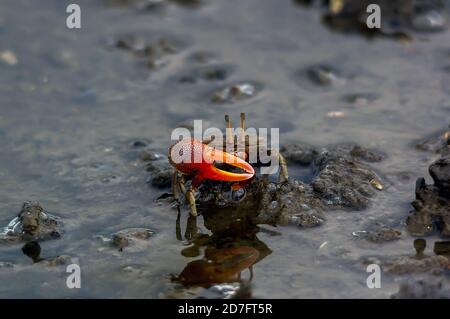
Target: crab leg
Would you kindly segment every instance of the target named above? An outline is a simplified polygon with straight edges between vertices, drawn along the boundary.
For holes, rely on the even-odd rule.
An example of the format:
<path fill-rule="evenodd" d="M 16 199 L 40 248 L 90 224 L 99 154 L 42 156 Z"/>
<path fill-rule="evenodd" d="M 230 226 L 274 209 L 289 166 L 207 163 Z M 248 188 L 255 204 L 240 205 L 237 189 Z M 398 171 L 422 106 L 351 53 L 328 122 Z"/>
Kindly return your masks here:
<path fill-rule="evenodd" d="M 196 203 L 194 193 L 194 188 L 192 185 L 188 187 L 188 189 L 187 190 L 184 183 L 185 183 L 184 177 L 179 185 L 180 185 L 181 190 L 185 196 L 186 199 L 189 205 L 190 210 L 190 214 L 193 216 L 197 216 Z"/>
<path fill-rule="evenodd" d="M 185 240 L 186 239 L 190 241 L 194 238 L 197 233 L 197 220 L 196 216 L 190 215 L 188 218 L 186 226 L 185 236 Z"/>
<path fill-rule="evenodd" d="M 224 149 L 227 149 L 228 145 L 233 145 L 233 152 L 234 150 L 234 138 L 232 130 L 232 126 L 231 121 L 228 115 L 225 115 L 226 129 L 226 148 Z"/>
<path fill-rule="evenodd" d="M 177 240 L 181 241 L 182 240 L 181 229 L 180 221 L 181 219 L 181 214 L 179 209 L 178 207 L 178 212 L 176 222 L 176 236 Z"/>
<path fill-rule="evenodd" d="M 279 163 L 280 167 L 279 180 L 280 182 L 284 182 L 288 181 L 288 174 L 287 163 L 284 157 L 279 153 L 278 155 L 279 157 Z"/>
<path fill-rule="evenodd" d="M 246 151 L 246 144 L 245 125 L 245 113 L 241 113 L 240 116 L 240 125 L 239 134 L 238 138 L 237 145 L 236 155 L 241 158 L 245 160 L 247 156 Z"/>
<path fill-rule="evenodd" d="M 175 200 L 178 204 L 179 206 L 180 202 L 179 197 L 180 183 L 178 173 L 175 169 L 175 171 L 172 176 L 172 190 L 173 196 Z"/>
<path fill-rule="evenodd" d="M 240 124 L 241 132 L 240 141 L 244 143 L 243 145 L 245 146 L 245 133 L 244 135 L 245 127 L 245 113 L 242 112 L 240 115 Z"/>
<path fill-rule="evenodd" d="M 196 203 L 193 188 L 194 187 L 190 186 L 187 191 L 186 194 L 186 198 L 188 202 L 190 208 L 190 212 L 192 216 L 197 216 Z"/>
<path fill-rule="evenodd" d="M 176 172 L 175 171 L 176 177 L 174 175 L 174 182 L 176 186 L 171 186 L 175 189 L 173 190 L 175 199 L 179 202 L 177 203 L 180 204 L 179 199 L 179 195 L 178 190 L 174 190 L 178 187 L 181 192 L 184 196 L 189 205 L 189 208 L 192 216 L 197 216 L 197 209 L 195 205 L 195 202 L 194 189 L 191 185 L 187 190 L 185 184 L 184 186 L 185 181 L 184 177 L 178 178 L 178 173 Z"/>
<path fill-rule="evenodd" d="M 185 179 L 183 175 L 179 178 L 178 182 L 178 186 L 181 192 L 184 196 L 186 196 L 186 192 L 187 192 L 185 185 Z"/>

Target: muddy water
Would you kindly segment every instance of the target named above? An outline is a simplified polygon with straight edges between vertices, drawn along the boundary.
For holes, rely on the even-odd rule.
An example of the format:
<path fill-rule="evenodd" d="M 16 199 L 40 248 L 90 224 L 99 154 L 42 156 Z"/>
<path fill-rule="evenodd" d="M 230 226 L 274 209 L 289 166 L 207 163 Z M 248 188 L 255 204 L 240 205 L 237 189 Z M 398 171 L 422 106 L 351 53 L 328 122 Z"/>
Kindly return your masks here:
<path fill-rule="evenodd" d="M 0 297 L 65 297 L 160 298 L 187 294 L 169 279 L 172 274 L 179 274 L 192 258 L 181 254 L 187 243 L 176 239 L 176 210 L 154 201 L 162 191 L 146 185 L 147 174 L 129 142 L 145 138 L 151 147 L 163 153 L 170 142 L 170 130 L 180 123 L 202 118 L 213 126 L 222 127 L 224 112 L 237 119 L 241 111 L 246 112 L 249 126 L 281 128 L 281 144 L 300 141 L 318 145 L 353 142 L 382 151 L 388 155 L 385 161 L 373 167 L 389 180 L 389 186 L 379 194 L 368 209 L 358 212 L 333 211 L 323 226 L 306 230 L 289 227 L 266 227 L 255 236 L 272 252 L 255 264 L 251 292 L 253 297 L 298 298 L 372 298 L 387 298 L 398 289 L 399 276 L 383 275 L 381 289 L 367 289 L 365 268 L 358 262 L 364 256 L 393 256 L 413 254 L 412 239 L 405 231 L 401 240 L 381 245 L 358 240 L 351 234 L 378 220 L 402 228 L 413 198 L 415 178 L 427 175 L 427 166 L 437 157 L 411 148 L 412 141 L 446 127 L 450 121 L 450 73 L 443 70 L 450 64 L 450 33 L 418 34 L 410 44 L 384 38 L 371 41 L 357 35 L 332 32 L 321 24 L 317 10 L 297 6 L 290 1 L 250 0 L 246 1 L 212 1 L 195 8 L 171 4 L 152 10 L 141 10 L 128 6 L 114 6 L 101 1 L 78 1 L 82 9 L 82 30 L 68 30 L 65 26 L 65 0 L 41 1 L 7 0 L 0 3 L 0 50 L 11 50 L 18 60 L 16 65 L 0 64 L 0 186 L 0 225 L 6 225 L 19 211 L 24 200 L 38 200 L 45 209 L 61 217 L 65 225 L 62 239 L 41 242 L 42 257 L 48 258 L 63 254 L 71 255 L 82 267 L 82 289 L 67 289 L 65 268 L 37 265 L 21 252 L 21 244 L 0 245 L 0 260 L 15 263 L 13 268 L 0 269 Z M 144 34 L 149 40 L 167 37 L 179 42 L 179 50 L 167 58 L 166 65 L 150 70 L 136 57 L 111 45 L 117 37 L 129 33 Z M 103 247 L 95 237 L 131 227 L 146 227 L 156 232 L 144 250 L 119 252 Z M 229 76 L 225 81 L 182 84 L 174 79 L 197 65 L 191 56 L 197 52 L 208 52 L 215 64 L 230 66 Z M 210 92 L 237 81 L 254 81 L 262 89 L 251 99 L 230 104 L 210 103 Z M 321 63 L 331 64 L 349 76 L 345 84 L 325 88 L 314 85 L 297 74 L 306 67 Z M 378 98 L 367 103 L 351 104 L 342 98 L 353 93 L 374 93 Z M 200 216 L 198 221 L 199 231 L 210 235 Z M 182 228 L 186 223 L 187 210 L 181 216 Z M 406 172 L 410 179 L 399 178 L 399 172 Z M 123 271 L 130 264 L 136 271 Z M 436 238 L 428 239 L 429 247 Z"/>

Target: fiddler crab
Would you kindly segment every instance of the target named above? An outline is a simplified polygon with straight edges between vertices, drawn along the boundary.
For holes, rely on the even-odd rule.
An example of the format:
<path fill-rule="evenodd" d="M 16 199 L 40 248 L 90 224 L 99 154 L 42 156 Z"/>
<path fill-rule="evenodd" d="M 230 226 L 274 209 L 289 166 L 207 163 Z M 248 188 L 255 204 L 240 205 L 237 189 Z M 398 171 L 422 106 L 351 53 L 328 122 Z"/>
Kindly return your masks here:
<path fill-rule="evenodd" d="M 248 161 L 250 152 L 259 150 L 265 148 L 266 154 L 277 156 L 279 164 L 279 181 L 284 182 L 288 180 L 288 172 L 286 162 L 282 155 L 273 151 L 268 149 L 264 139 L 258 136 L 256 140 L 252 140 L 244 135 L 245 125 L 245 113 L 241 113 L 240 120 L 240 130 L 236 140 L 234 135 L 228 133 L 232 129 L 232 125 L 228 115 L 225 115 L 227 130 L 226 137 L 218 141 L 214 138 L 202 141 L 192 138 L 188 138 L 182 139 L 173 144 L 169 149 L 169 154 L 168 158 L 170 163 L 175 169 L 172 179 L 172 189 L 173 195 L 177 203 L 180 204 L 180 193 L 184 195 L 189 205 L 191 216 L 197 216 L 196 200 L 194 194 L 203 181 L 210 180 L 224 182 L 232 182 L 231 189 L 236 190 L 243 188 L 254 178 L 255 174 L 254 168 Z M 258 166 L 264 165 L 258 157 L 256 161 L 253 165 Z M 230 149 L 227 145 L 231 147 L 234 151 L 232 153 L 225 151 Z M 239 172 L 228 171 L 223 169 L 239 170 Z M 186 186 L 187 179 L 191 181 L 190 185 Z M 177 161 L 172 157 L 175 153 L 177 157 Z M 239 151 L 238 144 L 241 146 Z"/>

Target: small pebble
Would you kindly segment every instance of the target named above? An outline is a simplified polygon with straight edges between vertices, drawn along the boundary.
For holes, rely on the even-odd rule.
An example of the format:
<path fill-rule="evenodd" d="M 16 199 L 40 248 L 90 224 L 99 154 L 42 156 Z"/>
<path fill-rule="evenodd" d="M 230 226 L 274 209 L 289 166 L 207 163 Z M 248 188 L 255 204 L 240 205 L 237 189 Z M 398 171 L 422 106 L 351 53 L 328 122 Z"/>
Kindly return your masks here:
<path fill-rule="evenodd" d="M 255 86 L 249 83 L 243 83 L 241 84 L 232 85 L 214 93 L 212 97 L 212 102 L 231 102 L 251 97 L 255 94 L 256 90 Z"/>
<path fill-rule="evenodd" d="M 143 151 L 139 156 L 140 160 L 146 162 L 153 161 L 157 160 L 161 158 L 161 155 L 159 154 L 147 151 Z"/>
<path fill-rule="evenodd" d="M 327 113 L 327 116 L 331 118 L 335 118 L 344 117 L 345 115 L 346 114 L 342 111 L 332 111 Z"/>
<path fill-rule="evenodd" d="M 428 11 L 418 14 L 413 17 L 411 22 L 415 29 L 419 31 L 439 31 L 445 28 L 447 21 L 445 15 L 441 12 L 437 10 L 428 10 Z"/>
<path fill-rule="evenodd" d="M 332 67 L 328 66 L 318 65 L 320 66 L 316 66 L 310 67 L 307 71 L 307 75 L 311 81 L 318 85 L 323 86 L 328 86 L 338 84 L 344 84 L 345 80 L 339 76 L 338 72 Z"/>
<path fill-rule="evenodd" d="M 5 50 L 0 52 L 0 60 L 1 60 L 8 65 L 13 66 L 17 64 L 18 63 L 18 59 L 15 53 L 9 50 Z"/>
<path fill-rule="evenodd" d="M 370 180 L 370 184 L 376 189 L 381 191 L 382 189 L 383 191 L 384 187 L 383 185 L 378 179 L 374 178 Z"/>

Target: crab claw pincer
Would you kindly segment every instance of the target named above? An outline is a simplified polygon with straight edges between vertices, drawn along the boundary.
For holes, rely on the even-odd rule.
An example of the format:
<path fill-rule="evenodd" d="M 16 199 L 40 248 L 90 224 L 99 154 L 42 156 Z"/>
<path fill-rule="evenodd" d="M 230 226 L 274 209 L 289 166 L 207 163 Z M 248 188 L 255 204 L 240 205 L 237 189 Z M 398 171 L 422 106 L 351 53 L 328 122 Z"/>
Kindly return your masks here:
<path fill-rule="evenodd" d="M 254 176 L 255 172 L 252 166 L 244 160 L 234 155 L 209 146 L 196 139 L 185 139 L 176 143 L 169 148 L 169 161 L 177 170 L 184 174 L 195 176 L 192 182 L 195 187 L 206 179 L 222 181 L 236 182 L 248 180 Z M 236 173 L 223 170 L 216 167 L 215 163 L 221 163 L 236 167 L 244 171 L 243 173 Z"/>

